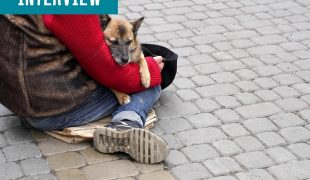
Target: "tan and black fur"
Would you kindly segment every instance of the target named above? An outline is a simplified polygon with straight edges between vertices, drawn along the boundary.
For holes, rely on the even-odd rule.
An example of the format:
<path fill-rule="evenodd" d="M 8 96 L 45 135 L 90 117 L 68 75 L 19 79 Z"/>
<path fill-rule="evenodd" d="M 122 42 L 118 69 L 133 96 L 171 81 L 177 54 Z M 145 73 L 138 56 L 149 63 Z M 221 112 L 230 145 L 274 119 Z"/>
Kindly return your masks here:
<path fill-rule="evenodd" d="M 141 84 L 147 89 L 150 85 L 150 74 L 147 63 L 142 52 L 140 43 L 137 37 L 137 33 L 141 25 L 144 18 L 143 17 L 133 22 L 129 22 L 125 20 L 121 19 L 113 18 L 107 15 L 102 15 L 101 20 L 103 31 L 106 43 L 109 45 L 112 55 L 117 63 L 123 67 L 129 63 L 138 63 L 140 68 Z M 130 102 L 130 96 L 124 93 L 113 90 L 120 104 L 126 104 Z"/>

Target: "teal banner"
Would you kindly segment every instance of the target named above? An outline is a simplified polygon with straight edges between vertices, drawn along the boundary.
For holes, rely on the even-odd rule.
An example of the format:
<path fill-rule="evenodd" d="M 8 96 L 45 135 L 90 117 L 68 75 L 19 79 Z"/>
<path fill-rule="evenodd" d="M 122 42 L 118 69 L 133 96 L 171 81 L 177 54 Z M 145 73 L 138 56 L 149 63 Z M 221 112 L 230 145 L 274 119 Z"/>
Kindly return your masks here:
<path fill-rule="evenodd" d="M 0 0 L 0 14 L 118 14 L 118 0 Z"/>

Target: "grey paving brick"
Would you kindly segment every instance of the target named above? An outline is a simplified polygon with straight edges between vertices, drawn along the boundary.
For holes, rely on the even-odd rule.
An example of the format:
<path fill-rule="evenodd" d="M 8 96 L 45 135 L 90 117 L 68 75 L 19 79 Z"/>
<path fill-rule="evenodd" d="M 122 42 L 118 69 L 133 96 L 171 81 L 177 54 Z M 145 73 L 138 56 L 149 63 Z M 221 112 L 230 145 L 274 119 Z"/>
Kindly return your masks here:
<path fill-rule="evenodd" d="M 190 163 L 192 164 L 187 164 L 183 165 L 173 168 L 172 167 L 172 172 L 176 177 L 177 178 L 181 180 L 201 179 L 211 177 L 211 175 L 209 171 L 202 165 L 198 163 Z"/>
<path fill-rule="evenodd" d="M 303 50 L 307 49 L 306 46 L 305 46 L 298 42 L 286 42 L 279 45 L 288 51 L 292 51 Z"/>
<path fill-rule="evenodd" d="M 192 12 L 194 13 L 190 13 L 186 14 L 186 16 L 188 19 L 195 20 L 203 20 L 207 18 L 207 15 L 203 14 L 205 13 L 200 12 Z"/>
<path fill-rule="evenodd" d="M 160 33 L 157 33 L 153 35 L 159 40 L 162 41 L 164 41 L 178 38 L 180 37 L 174 32 L 164 32 Z"/>
<path fill-rule="evenodd" d="M 166 92 L 162 92 L 160 97 L 159 100 L 160 104 L 164 105 L 165 104 L 173 104 L 182 103 L 182 100 L 176 95 L 177 94 L 173 92 L 169 92 L 165 91 Z"/>
<path fill-rule="evenodd" d="M 219 155 L 214 148 L 207 144 L 201 144 L 203 145 L 198 145 L 186 147 L 181 149 L 181 150 L 188 158 L 191 162 L 201 162 L 208 159 L 212 159 L 218 157 L 219 157 Z"/>
<path fill-rule="evenodd" d="M 90 147 L 90 143 L 86 142 L 85 143 L 73 144 L 69 144 L 63 141 L 56 139 L 49 139 L 38 143 L 38 145 L 43 155 L 48 156 L 56 154 L 58 154 L 71 151 L 76 151 L 86 149 Z"/>
<path fill-rule="evenodd" d="M 219 97 L 215 97 L 215 99 L 219 104 L 225 108 L 232 108 L 239 107 L 241 104 L 237 101 L 235 97 L 229 96 L 217 96 Z"/>
<path fill-rule="evenodd" d="M 208 143 L 219 140 L 226 139 L 227 137 L 221 130 L 211 127 L 213 128 L 204 128 L 191 130 L 178 133 L 177 136 L 179 137 L 183 144 L 187 146 L 196 145 L 207 143 Z"/>
<path fill-rule="evenodd" d="M 163 119 L 158 122 L 160 127 L 168 134 L 171 134 L 192 129 L 192 127 L 188 121 L 186 119 L 182 118 L 172 118 L 170 119 Z"/>
<path fill-rule="evenodd" d="M 250 153 L 246 153 L 235 156 L 236 160 L 240 163 L 245 167 L 248 169 L 263 168 L 269 167 L 273 165 L 274 164 L 272 160 L 267 156 L 264 153 L 260 152 L 248 152 Z"/>
<path fill-rule="evenodd" d="M 230 61 L 220 62 L 219 64 L 224 70 L 229 71 L 233 71 L 245 68 L 246 66 L 241 63 L 240 61 L 236 61 L 234 60 L 235 61 Z"/>
<path fill-rule="evenodd" d="M 302 96 L 299 98 L 308 104 L 310 104 L 310 95 L 304 95 L 306 96 Z"/>
<path fill-rule="evenodd" d="M 258 78 L 253 81 L 256 83 L 261 87 L 265 89 L 268 89 L 273 88 L 277 86 L 277 83 L 273 80 L 271 78 L 267 78 L 268 77 L 264 78 Z"/>
<path fill-rule="evenodd" d="M 276 66 L 282 70 L 282 71 L 287 72 L 289 73 L 298 71 L 300 69 L 291 63 L 281 63 Z"/>
<path fill-rule="evenodd" d="M 238 145 L 246 151 L 248 152 L 253 151 L 261 150 L 265 148 L 264 147 L 255 137 L 251 136 L 243 136 L 245 137 L 240 137 L 233 140 L 238 144 Z"/>
<path fill-rule="evenodd" d="M 270 101 L 274 101 L 280 99 L 281 97 L 273 91 L 269 90 L 260 90 L 253 93 L 257 94 L 256 95 L 264 101 L 266 102 Z"/>
<path fill-rule="evenodd" d="M 260 75 L 263 76 L 267 76 L 276 75 L 282 72 L 280 69 L 274 66 L 269 65 L 267 66 L 260 66 L 253 69 Z"/>
<path fill-rule="evenodd" d="M 298 60 L 298 57 L 297 57 L 291 53 L 283 52 L 279 53 L 277 53 L 276 56 L 280 58 L 285 62 L 292 62 Z"/>
<path fill-rule="evenodd" d="M 173 51 L 175 51 L 175 53 L 176 53 L 181 57 L 187 56 L 191 56 L 199 53 L 195 48 L 191 47 L 182 47 L 178 48 L 174 48 Z"/>
<path fill-rule="evenodd" d="M 32 141 L 33 141 L 29 130 L 24 128 L 25 127 L 17 127 L 9 130 L 4 133 L 5 136 L 9 145 L 12 145 L 24 143 L 28 143 Z"/>
<path fill-rule="evenodd" d="M 308 105 L 301 100 L 297 98 L 290 98 L 288 99 L 284 99 L 275 101 L 275 103 L 281 107 L 284 111 L 289 112 L 293 112 L 302 110 L 308 107 Z"/>
<path fill-rule="evenodd" d="M 232 176 L 220 176 L 216 177 L 213 177 L 209 179 L 206 180 L 236 180 L 236 178 Z"/>
<path fill-rule="evenodd" d="M 236 109 L 236 111 L 244 117 L 246 118 L 250 118 L 263 117 L 272 115 L 277 114 L 282 111 L 278 108 L 275 104 L 268 102 L 265 103 L 256 104 L 245 106 L 243 106 Z"/>
<path fill-rule="evenodd" d="M 159 118 L 160 118 L 179 117 L 187 115 L 194 114 L 199 112 L 198 108 L 192 103 L 186 102 L 187 103 L 171 104 L 167 104 L 163 106 L 156 108 L 156 112 Z M 169 111 L 165 111 L 168 109 L 169 109 Z"/>
<path fill-rule="evenodd" d="M 278 127 L 283 128 L 289 127 L 296 126 L 304 125 L 305 123 L 301 118 L 296 115 L 292 113 L 280 113 L 282 114 L 275 115 L 270 117 L 270 118 Z"/>
<path fill-rule="evenodd" d="M 199 114 L 186 117 L 191 124 L 196 128 L 200 128 L 216 126 L 221 125 L 221 121 L 220 121 L 213 115 L 209 113 L 203 113 Z"/>
<path fill-rule="evenodd" d="M 37 157 L 41 157 L 42 155 L 38 147 L 34 144 L 26 143 L 28 144 L 23 144 L 8 146 L 3 148 L 3 152 L 5 156 L 8 161 L 15 161 L 20 160 Z"/>
<path fill-rule="evenodd" d="M 199 86 L 202 86 L 211 85 L 215 83 L 216 82 L 209 77 L 204 75 L 198 75 L 200 76 L 196 76 L 191 79 Z"/>
<path fill-rule="evenodd" d="M 304 80 L 304 81 L 309 82 L 310 82 L 310 71 L 300 71 L 295 74 Z"/>
<path fill-rule="evenodd" d="M 300 93 L 293 88 L 286 86 L 280 86 L 273 89 L 273 90 L 277 93 L 284 98 L 288 98 L 297 97 L 301 95 Z"/>
<path fill-rule="evenodd" d="M 258 139 L 267 147 L 273 147 L 283 145 L 287 144 L 286 143 L 284 139 L 276 133 L 274 132 L 262 132 L 264 133 L 257 134 Z"/>
<path fill-rule="evenodd" d="M 168 156 L 165 160 L 167 164 L 169 167 L 173 167 L 181 165 L 189 162 L 188 160 L 182 152 L 178 150 L 171 150 Z"/>
<path fill-rule="evenodd" d="M 280 35 L 269 35 L 265 36 L 262 36 L 253 38 L 252 40 L 256 43 L 260 45 L 272 44 L 276 44 L 286 42 L 287 40 L 286 38 Z"/>
<path fill-rule="evenodd" d="M 239 76 L 242 80 L 251 80 L 257 78 L 258 75 L 254 72 L 248 69 L 243 69 L 235 71 L 235 74 Z"/>
<path fill-rule="evenodd" d="M 50 174 L 41 174 L 39 175 L 29 176 L 21 178 L 20 180 L 42 180 L 40 179 L 45 180 L 56 180 L 56 177 L 54 175 Z"/>
<path fill-rule="evenodd" d="M 280 130 L 280 134 L 290 143 L 306 142 L 307 141 L 310 139 L 310 131 L 303 127 L 297 126 L 299 127 L 290 127 L 283 129 Z"/>
<path fill-rule="evenodd" d="M 204 64 L 196 66 L 195 65 L 195 69 L 199 72 L 203 74 L 210 74 L 222 71 L 222 68 L 218 65 L 215 63 L 207 63 L 209 64 Z"/>
<path fill-rule="evenodd" d="M 310 122 L 310 109 L 306 109 L 299 112 L 299 113 L 301 117 L 309 122 Z"/>
<path fill-rule="evenodd" d="M 291 74 L 280 74 L 282 75 L 277 75 L 272 78 L 281 85 L 293 85 L 298 83 L 302 83 L 303 81 L 303 80 L 295 75 Z"/>
<path fill-rule="evenodd" d="M 163 32 L 172 31 L 181 30 L 185 28 L 182 25 L 178 24 L 171 23 L 171 24 L 158 25 L 154 26 L 150 26 L 151 29 L 156 32 Z"/>
<path fill-rule="evenodd" d="M 214 47 L 220 51 L 226 51 L 232 49 L 232 47 L 229 43 L 225 42 L 217 42 L 213 44 Z"/>
<path fill-rule="evenodd" d="M 183 90 L 178 90 L 177 93 L 180 98 L 184 101 L 191 101 L 195 100 L 200 99 L 200 97 L 198 93 L 193 90 L 189 89 L 181 89 Z"/>
<path fill-rule="evenodd" d="M 234 96 L 242 103 L 242 104 L 247 105 L 261 102 L 261 100 L 256 96 L 252 93 L 245 92 L 247 93 L 240 93 Z"/>
<path fill-rule="evenodd" d="M 188 58 L 190 61 L 191 62 L 194 64 L 198 64 L 198 65 L 206 63 L 210 63 L 215 62 L 214 58 L 206 54 L 198 54 L 200 55 L 196 55 L 188 57 Z"/>
<path fill-rule="evenodd" d="M 4 163 L 6 160 L 1 150 L 0 151 L 0 163 Z"/>
<path fill-rule="evenodd" d="M 310 157 L 310 145 L 305 143 L 296 143 L 298 144 L 293 144 L 288 146 L 287 148 L 299 158 L 302 159 L 309 159 Z"/>
<path fill-rule="evenodd" d="M 300 68 L 300 69 L 305 70 L 310 70 L 310 60 L 308 59 L 309 60 L 304 60 L 294 61 L 294 64 Z"/>
<path fill-rule="evenodd" d="M 272 175 L 278 179 L 306 179 L 310 177 L 310 161 L 308 160 L 304 160 L 306 161 L 301 161 L 284 164 L 279 165 L 268 168 L 268 170 Z"/>
<path fill-rule="evenodd" d="M 215 52 L 212 54 L 214 58 L 218 60 L 219 61 L 229 61 L 234 59 L 234 57 L 225 51 L 220 51 L 222 52 Z"/>
<path fill-rule="evenodd" d="M 6 146 L 7 144 L 6 140 L 3 134 L 1 132 L 0 135 L 0 148 Z"/>
<path fill-rule="evenodd" d="M 180 140 L 174 135 L 169 134 L 167 135 L 161 135 L 161 136 L 167 143 L 171 149 L 179 149 L 183 146 Z M 155 134 L 159 135 L 156 133 L 155 133 Z"/>
<path fill-rule="evenodd" d="M 204 162 L 204 165 L 209 169 L 212 174 L 216 176 L 223 175 L 230 173 L 233 173 L 241 171 L 242 169 L 237 162 L 232 159 L 233 158 L 227 157 L 222 157 L 211 160 L 208 160 Z"/>
<path fill-rule="evenodd" d="M 262 46 L 252 47 L 248 49 L 248 51 L 250 54 L 256 56 L 254 55 L 259 55 L 274 54 L 279 53 L 284 51 L 281 47 L 274 45 L 264 45 Z"/>
<path fill-rule="evenodd" d="M 231 43 L 234 47 L 241 49 L 249 48 L 255 46 L 255 43 L 252 43 L 254 42 L 247 39 L 234 39 L 236 40 L 232 40 Z"/>
<path fill-rule="evenodd" d="M 179 79 L 175 79 L 173 83 L 174 83 L 174 84 L 178 89 L 182 89 L 193 88 L 195 87 L 195 84 L 188 78 L 177 78 Z"/>
<path fill-rule="evenodd" d="M 23 171 L 26 176 L 31 175 L 42 174 L 51 172 L 50 171 L 50 169 L 48 163 L 45 159 L 39 158 L 32 158 L 34 159 L 29 159 L 21 161 L 20 164 Z"/>
<path fill-rule="evenodd" d="M 274 179 L 266 170 L 262 169 L 252 169 L 254 170 L 250 170 L 246 172 L 241 172 L 236 174 L 237 177 L 241 180 L 274 180 Z"/>
<path fill-rule="evenodd" d="M 281 63 L 283 61 L 278 57 L 277 57 L 274 55 L 262 55 L 261 57 L 260 55 L 260 60 L 266 64 L 269 65 L 273 65 Z"/>
<path fill-rule="evenodd" d="M 301 59 L 309 59 L 310 57 L 310 53 L 308 51 L 304 51 L 300 50 L 299 51 L 295 51 L 292 53 Z"/>
<path fill-rule="evenodd" d="M 16 179 L 22 176 L 22 172 L 20 168 L 17 163 L 13 162 L 8 162 L 6 163 L 0 163 L 0 179 L 6 180 L 11 179 Z"/>
<path fill-rule="evenodd" d="M 228 123 L 239 122 L 241 119 L 239 115 L 233 110 L 229 109 L 222 109 L 215 111 L 215 115 L 225 124 Z"/>
<path fill-rule="evenodd" d="M 249 135 L 250 134 L 243 126 L 238 123 L 233 123 L 231 124 L 226 124 L 221 126 L 221 127 L 225 133 L 229 135 L 229 136 L 233 138 L 243 136 Z"/>
<path fill-rule="evenodd" d="M 251 133 L 255 134 L 268 131 L 276 131 L 278 128 L 269 120 L 265 118 L 259 118 L 255 119 L 252 119 L 244 121 L 243 120 L 243 124 Z"/>
<path fill-rule="evenodd" d="M 271 148 L 266 150 L 266 152 L 275 162 L 279 163 L 283 163 L 293 161 L 297 160 L 296 159 L 296 157 L 290 152 L 286 149 L 282 147 L 274 147 L 276 148 Z"/>
<path fill-rule="evenodd" d="M 251 30 L 240 30 L 242 31 L 237 31 L 227 32 L 223 34 L 227 37 L 227 38 L 232 40 L 237 39 L 241 39 L 250 38 L 258 36 L 258 35 L 255 31 Z"/>
<path fill-rule="evenodd" d="M 254 83 L 255 82 L 249 81 L 241 81 L 234 83 L 244 92 L 252 92 L 260 89 L 261 88 Z"/>
<path fill-rule="evenodd" d="M 2 132 L 6 131 L 11 128 L 17 127 L 21 125 L 20 119 L 16 117 L 12 117 L 8 116 L 10 117 L 0 117 L 0 132 Z"/>
<path fill-rule="evenodd" d="M 239 49 L 232 49 L 234 50 L 230 50 L 229 53 L 231 55 L 235 58 L 238 58 L 236 59 L 242 58 L 249 57 L 249 55 L 245 50 Z"/>
<path fill-rule="evenodd" d="M 222 41 L 226 40 L 225 36 L 224 36 L 220 34 L 206 34 L 208 35 L 203 35 L 192 37 L 191 40 L 197 44 L 209 44 Z"/>
<path fill-rule="evenodd" d="M 219 151 L 222 156 L 230 156 L 242 153 L 243 152 L 241 148 L 234 142 L 230 140 L 221 140 L 219 141 L 213 142 L 213 146 Z"/>
<path fill-rule="evenodd" d="M 239 93 L 240 91 L 237 87 L 231 84 L 226 84 L 227 83 L 223 84 L 219 84 L 213 85 L 202 87 L 200 87 L 196 89 L 199 94 L 204 97 L 212 97 L 224 95 L 233 95 Z"/>
<path fill-rule="evenodd" d="M 204 22 L 208 25 L 220 25 L 229 24 L 237 22 L 233 17 L 219 17 L 217 18 L 212 18 L 204 20 Z"/>
<path fill-rule="evenodd" d="M 195 101 L 195 103 L 199 108 L 202 112 L 210 112 L 215 110 L 220 109 L 220 105 L 213 100 L 212 99 L 204 98 L 206 99 L 202 99 Z"/>
<path fill-rule="evenodd" d="M 179 47 L 183 47 L 195 45 L 194 44 L 191 40 L 187 39 L 171 39 L 173 40 L 169 40 L 168 43 L 172 45 L 172 47 L 177 47 L 175 48 Z"/>

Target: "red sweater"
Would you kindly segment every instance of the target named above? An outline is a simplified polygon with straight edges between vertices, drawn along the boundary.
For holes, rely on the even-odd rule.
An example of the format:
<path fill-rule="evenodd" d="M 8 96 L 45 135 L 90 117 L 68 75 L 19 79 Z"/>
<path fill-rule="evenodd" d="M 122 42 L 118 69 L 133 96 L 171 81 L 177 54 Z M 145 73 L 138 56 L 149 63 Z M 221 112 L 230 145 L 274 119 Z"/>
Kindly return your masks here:
<path fill-rule="evenodd" d="M 141 84 L 138 64 L 134 63 L 129 64 L 123 67 L 117 64 L 112 57 L 109 47 L 105 42 L 99 21 L 99 16 L 93 15 L 43 15 L 43 21 L 45 25 L 72 53 L 84 70 L 95 80 L 102 85 L 126 93 L 131 93 L 140 91 L 145 89 Z M 146 58 L 151 76 L 151 88 L 161 84 L 161 76 L 159 67 L 152 57 Z"/>

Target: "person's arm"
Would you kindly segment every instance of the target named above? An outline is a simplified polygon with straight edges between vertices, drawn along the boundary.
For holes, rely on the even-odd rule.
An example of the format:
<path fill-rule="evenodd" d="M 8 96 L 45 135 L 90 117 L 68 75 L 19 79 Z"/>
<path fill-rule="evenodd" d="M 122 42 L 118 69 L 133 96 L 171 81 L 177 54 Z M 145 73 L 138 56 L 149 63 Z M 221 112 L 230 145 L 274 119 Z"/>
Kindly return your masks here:
<path fill-rule="evenodd" d="M 134 63 L 129 64 L 123 67 L 117 64 L 114 60 L 107 44 L 105 43 L 99 21 L 99 16 L 95 15 L 43 15 L 42 17 L 45 25 L 59 40 L 62 43 L 67 47 L 78 61 L 84 70 L 95 80 L 101 85 L 126 93 L 131 93 L 140 91 L 145 89 L 141 84 L 138 64 Z M 150 57 L 146 58 L 151 76 L 151 83 L 150 88 L 161 84 L 161 77 L 160 70 L 157 63 Z"/>

